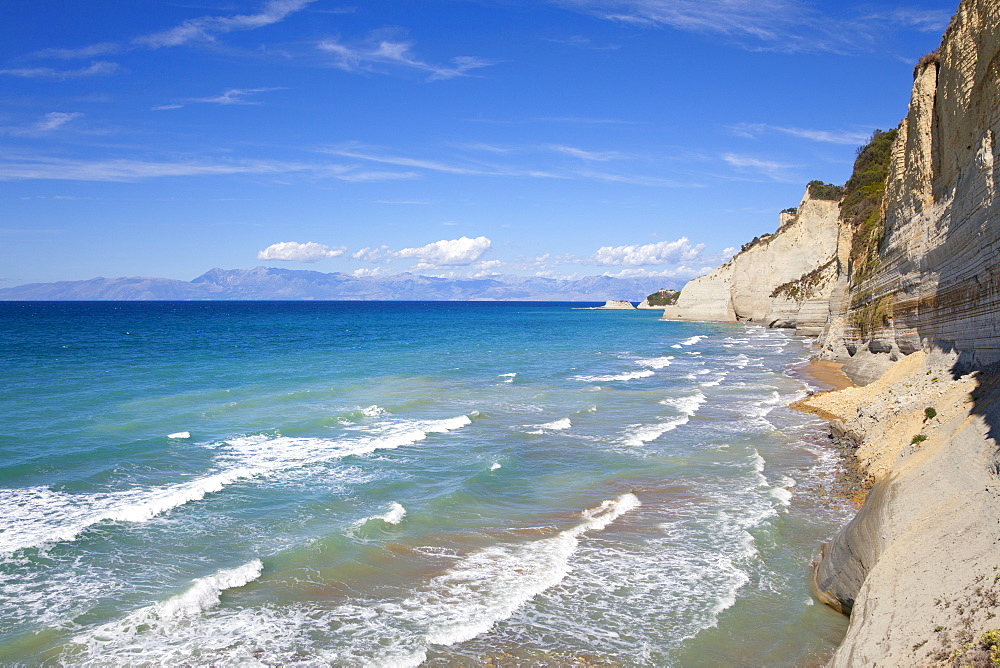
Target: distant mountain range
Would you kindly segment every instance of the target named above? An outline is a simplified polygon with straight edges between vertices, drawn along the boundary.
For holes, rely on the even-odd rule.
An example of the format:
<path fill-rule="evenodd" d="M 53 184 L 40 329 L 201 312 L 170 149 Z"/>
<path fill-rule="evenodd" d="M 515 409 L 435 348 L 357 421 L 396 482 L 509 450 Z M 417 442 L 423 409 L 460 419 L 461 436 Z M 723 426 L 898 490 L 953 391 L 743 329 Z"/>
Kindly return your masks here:
<path fill-rule="evenodd" d="M 171 279 L 138 277 L 118 278 L 96 278 L 88 280 L 30 284 L 0 289 L 0 301 L 131 301 L 190 300 L 406 300 L 451 301 L 491 300 L 500 301 L 584 301 L 591 302 L 622 299 L 637 302 L 661 288 L 680 289 L 685 281 L 659 278 L 620 278 L 605 276 L 593 276 L 570 280 L 510 275 L 497 275 L 486 278 L 438 278 L 406 273 L 388 276 L 361 277 L 345 274 L 263 267 L 246 270 L 215 268 L 189 282 Z"/>

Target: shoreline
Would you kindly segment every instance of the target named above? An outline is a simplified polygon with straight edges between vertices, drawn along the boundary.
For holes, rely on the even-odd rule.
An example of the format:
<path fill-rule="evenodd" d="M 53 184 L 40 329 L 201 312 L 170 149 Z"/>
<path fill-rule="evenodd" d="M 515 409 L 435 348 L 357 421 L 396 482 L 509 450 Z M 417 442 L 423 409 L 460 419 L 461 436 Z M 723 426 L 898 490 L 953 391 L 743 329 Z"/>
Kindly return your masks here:
<path fill-rule="evenodd" d="M 838 456 L 839 464 L 827 502 L 831 503 L 835 500 L 847 501 L 857 512 L 862 506 L 873 481 L 856 455 L 857 443 L 835 423 L 842 418 L 831 412 L 809 404 L 816 398 L 843 390 L 858 387 L 842 369 L 843 364 L 827 360 L 814 358 L 805 365 L 792 370 L 792 375 L 801 379 L 809 384 L 823 388 L 818 392 L 811 392 L 807 397 L 791 403 L 788 407 L 796 411 L 817 416 L 827 421 L 827 446 L 831 447 Z"/>

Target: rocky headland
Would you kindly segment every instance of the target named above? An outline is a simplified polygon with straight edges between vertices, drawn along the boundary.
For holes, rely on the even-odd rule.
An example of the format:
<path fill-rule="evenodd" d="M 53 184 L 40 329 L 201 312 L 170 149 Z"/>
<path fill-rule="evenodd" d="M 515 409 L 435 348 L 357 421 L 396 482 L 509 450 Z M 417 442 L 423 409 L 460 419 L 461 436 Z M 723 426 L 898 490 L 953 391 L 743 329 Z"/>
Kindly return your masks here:
<path fill-rule="evenodd" d="M 796 406 L 832 420 L 832 439 L 856 461 L 867 495 L 856 517 L 824 546 L 814 575 L 817 597 L 850 616 L 849 631 L 830 663 L 834 666 L 1000 665 L 1000 400 L 1000 173 L 995 169 L 1000 129 L 1000 0 L 962 0 L 939 48 L 917 63 L 908 113 L 897 129 L 876 133 L 860 153 L 839 202 L 819 201 L 808 192 L 796 212 L 783 214 L 776 232 L 748 243 L 730 262 L 685 286 L 676 306 L 665 309 L 666 319 L 756 322 L 818 335 L 819 357 L 839 366 L 858 386 L 806 398 Z"/>

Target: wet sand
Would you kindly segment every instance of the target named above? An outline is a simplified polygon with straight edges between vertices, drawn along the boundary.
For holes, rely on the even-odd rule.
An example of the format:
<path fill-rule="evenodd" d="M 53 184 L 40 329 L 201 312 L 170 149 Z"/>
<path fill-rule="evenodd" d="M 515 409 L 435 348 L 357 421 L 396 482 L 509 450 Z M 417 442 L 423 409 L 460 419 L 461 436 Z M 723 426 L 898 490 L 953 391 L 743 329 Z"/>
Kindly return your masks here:
<path fill-rule="evenodd" d="M 814 359 L 806 366 L 802 368 L 801 372 L 825 387 L 826 391 L 833 391 L 855 386 L 855 384 L 842 370 L 842 364 L 831 361 L 825 360 Z"/>

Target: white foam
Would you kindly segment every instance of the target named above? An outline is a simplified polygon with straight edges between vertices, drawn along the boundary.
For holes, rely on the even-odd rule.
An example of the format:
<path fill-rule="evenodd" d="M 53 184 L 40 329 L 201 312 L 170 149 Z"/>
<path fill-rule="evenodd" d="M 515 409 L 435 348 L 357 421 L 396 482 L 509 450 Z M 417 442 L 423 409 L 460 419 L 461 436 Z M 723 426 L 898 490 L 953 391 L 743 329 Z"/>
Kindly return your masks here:
<path fill-rule="evenodd" d="M 622 445 L 633 447 L 639 447 L 689 422 L 689 416 L 685 415 L 669 421 L 650 425 L 632 425 L 620 441 Z"/>
<path fill-rule="evenodd" d="M 167 435 L 167 438 L 174 439 L 187 439 L 191 437 L 190 432 L 186 431 L 177 432 L 173 433 Z"/>
<path fill-rule="evenodd" d="M 588 382 L 601 382 L 626 381 L 653 376 L 655 372 L 651 370 L 642 370 L 644 371 L 627 372 L 611 375 L 587 376 L 577 376 L 573 379 Z"/>
<path fill-rule="evenodd" d="M 680 345 L 685 346 L 695 345 L 700 341 L 708 337 L 705 335 L 697 335 L 680 342 Z"/>
<path fill-rule="evenodd" d="M 771 495 L 781 503 L 785 507 L 791 506 L 790 505 L 793 494 L 790 490 L 780 487 L 776 487 L 771 490 Z"/>
<path fill-rule="evenodd" d="M 470 417 L 463 415 L 439 420 L 398 420 L 374 426 L 349 428 L 366 432 L 358 436 L 338 439 L 294 438 L 270 435 L 257 435 L 231 439 L 208 447 L 218 450 L 216 462 L 222 468 L 218 472 L 182 483 L 105 493 L 70 494 L 41 487 L 0 490 L 0 502 L 5 514 L 3 529 L 0 533 L 0 554 L 9 554 L 21 549 L 72 540 L 89 527 L 105 521 L 140 523 L 216 492 L 238 481 L 272 475 L 278 472 L 353 455 L 365 455 L 381 449 L 392 449 L 422 441 L 430 434 L 450 432 L 471 424 Z"/>
<path fill-rule="evenodd" d="M 385 409 L 376 405 L 372 405 L 365 408 L 361 409 L 362 414 L 368 417 L 377 417 L 386 415 L 390 412 Z"/>
<path fill-rule="evenodd" d="M 693 394 L 688 396 L 666 399 L 659 402 L 661 404 L 675 407 L 677 410 L 686 415 L 691 416 L 695 415 L 700 407 L 707 401 L 706 395 L 699 390 Z"/>
<path fill-rule="evenodd" d="M 501 464 L 494 462 L 490 467 L 490 471 L 494 471 L 499 469 L 501 468 Z"/>
<path fill-rule="evenodd" d="M 397 502 L 390 503 L 389 511 L 381 515 L 377 515 L 364 518 L 354 523 L 354 527 L 359 527 L 371 521 L 377 520 L 388 524 L 397 525 L 402 521 L 406 514 L 406 508 Z"/>
<path fill-rule="evenodd" d="M 418 666 L 433 645 L 455 645 L 488 631 L 498 622 L 510 617 L 527 602 L 564 579 L 573 570 L 572 559 L 584 534 L 605 530 L 612 522 L 641 504 L 634 494 L 626 494 L 582 512 L 579 523 L 553 536 L 524 543 L 502 543 L 461 556 L 449 569 L 414 589 L 409 595 L 384 599 L 354 599 L 331 608 L 303 604 L 240 606 L 219 606 L 210 613 L 199 614 L 197 604 L 188 618 L 161 617 L 156 606 L 146 607 L 119 620 L 77 636 L 76 646 L 60 658 L 63 663 L 73 665 L 143 664 L 158 665 L 274 665 L 296 652 L 307 654 L 318 665 Z M 210 590 L 203 599 L 202 611 L 216 604 L 219 597 Z M 336 633 L 337 647 L 317 645 L 317 639 Z"/>
<path fill-rule="evenodd" d="M 209 576 L 194 580 L 187 590 L 164 601 L 133 611 L 121 619 L 94 628 L 73 638 L 73 643 L 84 647 L 87 654 L 94 657 L 104 654 L 114 655 L 120 652 L 126 653 L 118 659 L 124 659 L 130 652 L 141 648 L 143 644 L 137 637 L 141 635 L 170 636 L 179 626 L 190 627 L 188 622 L 220 603 L 222 591 L 242 587 L 259 578 L 263 568 L 262 562 L 257 558 L 243 565 L 232 569 L 220 570 Z"/>
<path fill-rule="evenodd" d="M 672 356 L 663 356 L 663 357 L 635 360 L 636 364 L 654 369 L 662 369 L 670 366 L 675 358 Z"/>
<path fill-rule="evenodd" d="M 539 429 L 550 430 L 566 430 L 572 428 L 572 423 L 569 417 L 543 424 L 537 425 L 535 426 Z"/>
<path fill-rule="evenodd" d="M 561 581 L 571 571 L 570 558 L 578 546 L 580 537 L 589 532 L 603 530 L 619 517 L 642 504 L 634 494 L 629 493 L 582 512 L 583 522 L 552 537 L 518 545 L 501 544 L 468 555 L 446 573 L 431 580 L 426 588 L 401 604 L 426 629 L 425 642 L 430 645 L 451 645 L 468 640 L 490 630 L 496 622 L 509 617 L 528 600 Z"/>
<path fill-rule="evenodd" d="M 681 349 L 683 346 L 679 344 L 674 344 L 670 346 L 672 347 L 671 348 L 677 349 Z"/>

